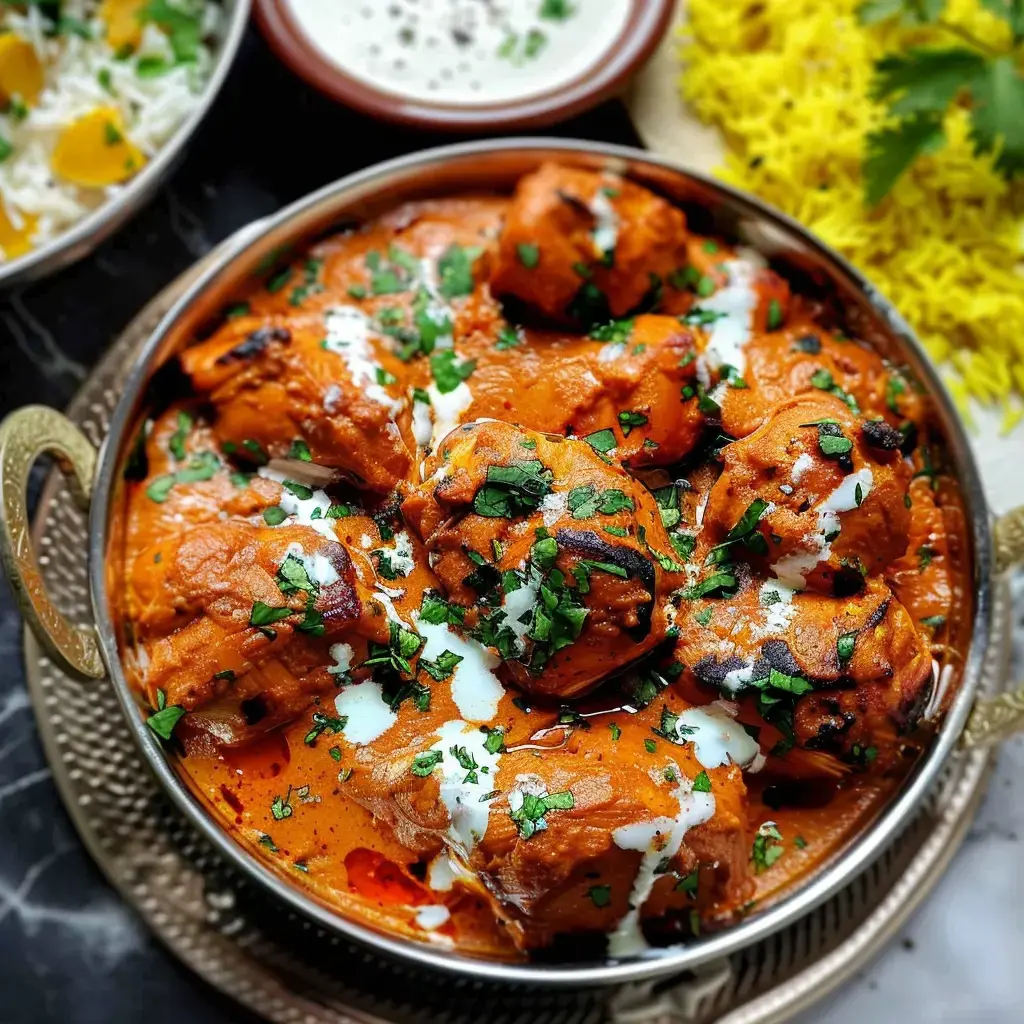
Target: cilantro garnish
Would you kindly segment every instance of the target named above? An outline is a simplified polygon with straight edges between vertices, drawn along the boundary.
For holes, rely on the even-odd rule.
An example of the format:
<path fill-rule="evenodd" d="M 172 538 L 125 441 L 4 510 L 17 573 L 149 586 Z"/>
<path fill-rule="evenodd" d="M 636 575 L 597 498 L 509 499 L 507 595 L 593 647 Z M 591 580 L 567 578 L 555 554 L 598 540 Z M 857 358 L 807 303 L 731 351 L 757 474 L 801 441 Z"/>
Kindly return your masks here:
<path fill-rule="evenodd" d="M 479 515 L 491 518 L 514 518 L 528 514 L 538 508 L 544 496 L 551 492 L 552 472 L 538 460 L 531 460 L 508 466 L 492 465 L 488 467 L 485 485 L 480 488 L 474 498 L 474 511 Z"/>
<path fill-rule="evenodd" d="M 524 339 L 518 330 L 507 325 L 499 329 L 498 336 L 495 345 L 496 350 L 501 351 L 506 351 L 516 347 L 524 343 Z"/>
<path fill-rule="evenodd" d="M 481 732 L 485 733 L 486 737 L 484 744 L 484 749 L 492 755 L 501 753 L 505 751 L 505 744 L 504 739 L 505 731 L 503 727 L 490 728 L 486 726 L 481 726 Z"/>
<path fill-rule="evenodd" d="M 312 725 L 304 738 L 304 743 L 309 746 L 315 746 L 318 738 L 325 730 L 329 730 L 333 735 L 344 730 L 348 720 L 346 716 L 338 717 L 332 717 L 319 712 L 314 712 L 312 719 Z"/>
<path fill-rule="evenodd" d="M 270 807 L 271 812 L 274 819 L 279 821 L 291 817 L 293 813 L 293 808 L 290 802 L 292 788 L 290 785 L 284 797 L 278 795 L 274 797 Z"/>
<path fill-rule="evenodd" d="M 272 607 L 261 601 L 256 601 L 252 607 L 250 616 L 249 625 L 258 628 L 269 639 L 273 640 L 276 636 L 276 632 L 268 627 L 273 623 L 281 620 L 293 614 L 293 609 L 286 607 Z"/>
<path fill-rule="evenodd" d="M 644 426 L 649 422 L 647 416 L 637 411 L 622 411 L 618 413 L 618 421 L 624 436 L 628 437 L 631 432 L 634 428 Z"/>
<path fill-rule="evenodd" d="M 694 306 L 684 315 L 679 318 L 682 323 L 687 326 L 696 326 L 703 327 L 708 326 L 727 316 L 727 313 L 710 310 L 706 310 L 698 306 Z"/>
<path fill-rule="evenodd" d="M 811 375 L 810 382 L 813 387 L 822 390 L 839 398 L 856 414 L 860 414 L 860 408 L 854 396 L 846 391 L 834 381 L 832 373 L 824 368 L 820 368 Z"/>
<path fill-rule="evenodd" d="M 413 676 L 413 670 L 409 660 L 417 653 L 424 642 L 422 637 L 392 620 L 389 624 L 389 641 L 387 645 L 371 643 L 368 651 L 369 656 L 363 665 L 373 667 L 375 676 L 378 667 L 396 673 L 403 673 L 408 676 Z"/>
<path fill-rule="evenodd" d="M 589 484 L 570 490 L 566 507 L 575 519 L 590 518 L 599 512 L 606 515 L 612 515 L 622 511 L 635 511 L 634 502 L 620 489 L 610 489 L 599 492 L 594 485 Z"/>
<path fill-rule="evenodd" d="M 755 868 L 755 873 L 759 874 L 769 869 L 784 853 L 784 848 L 779 845 L 783 837 L 774 822 L 765 822 L 759 828 L 752 847 L 751 858 Z"/>
<path fill-rule="evenodd" d="M 618 443 L 614 433 L 610 428 L 606 428 L 587 435 L 581 438 L 597 451 L 602 454 L 606 454 L 616 448 Z"/>
<path fill-rule="evenodd" d="M 837 653 L 838 659 L 842 662 L 848 661 L 853 656 L 857 634 L 855 631 L 841 634 L 837 641 Z"/>
<path fill-rule="evenodd" d="M 165 741 L 169 741 L 178 722 L 186 713 L 186 709 L 179 705 L 167 705 L 165 693 L 159 688 L 156 692 L 157 704 L 157 711 L 146 719 L 147 724 L 153 732 Z"/>
<path fill-rule="evenodd" d="M 516 251 L 519 262 L 527 269 L 531 270 L 536 268 L 540 259 L 540 252 L 539 248 L 536 244 L 528 243 L 521 243 L 516 246 Z"/>
<path fill-rule="evenodd" d="M 703 597 L 714 596 L 725 596 L 725 592 L 730 590 L 736 586 L 737 580 L 736 576 L 728 572 L 720 572 L 712 575 L 700 582 L 684 589 L 678 593 L 682 600 L 696 600 Z"/>
<path fill-rule="evenodd" d="M 569 791 L 541 795 L 522 791 L 522 804 L 514 810 L 510 802 L 509 816 L 517 828 L 520 838 L 528 840 L 538 831 L 547 827 L 546 817 L 547 813 L 554 810 L 571 810 L 575 805 L 573 794 Z"/>
<path fill-rule="evenodd" d="M 440 682 L 450 677 L 459 663 L 463 661 L 463 657 L 455 654 L 449 650 L 445 650 L 433 661 L 421 658 L 418 663 L 418 668 L 424 670 L 435 680 Z"/>
<path fill-rule="evenodd" d="M 291 594 L 297 591 L 302 591 L 313 594 L 318 593 L 318 586 L 310 578 L 303 562 L 294 555 L 288 554 L 278 570 L 276 578 L 280 590 L 285 594 Z"/>
<path fill-rule="evenodd" d="M 631 318 L 626 319 L 613 320 L 595 327 L 590 331 L 590 337 L 595 340 L 615 344 L 624 344 L 628 342 L 632 334 L 635 321 Z"/>
<path fill-rule="evenodd" d="M 443 253 L 438 262 L 439 292 L 447 300 L 471 294 L 474 286 L 473 265 L 483 250 L 478 247 L 464 247 L 453 244 Z"/>
<path fill-rule="evenodd" d="M 431 371 L 439 393 L 446 394 L 456 390 L 460 384 L 471 376 L 476 367 L 476 360 L 458 361 L 454 350 L 448 349 L 430 356 Z"/>
<path fill-rule="evenodd" d="M 443 752 L 438 750 L 430 750 L 417 753 L 409 770 L 415 775 L 419 777 L 427 777 L 433 772 L 434 768 L 442 762 L 443 758 Z"/>
<path fill-rule="evenodd" d="M 429 592 L 424 595 L 421 605 L 420 618 L 424 621 L 437 625 L 447 623 L 455 625 L 460 625 L 464 622 L 466 610 L 458 605 L 449 604 L 446 600 Z"/>
<path fill-rule="evenodd" d="M 859 7 L 860 20 L 868 25 L 898 16 L 905 23 L 931 25 L 968 45 L 910 49 L 902 54 L 889 54 L 876 62 L 873 98 L 888 103 L 889 119 L 868 137 L 863 166 L 866 200 L 872 206 L 881 201 L 918 155 L 937 152 L 945 142 L 943 118 L 951 104 L 959 104 L 970 112 L 971 136 L 976 152 L 997 154 L 993 166 L 1007 179 L 1024 172 L 1024 122 L 1019 115 L 1024 106 L 1024 80 L 1019 69 L 1018 51 L 1024 39 L 1024 9 L 1018 1 L 985 0 L 984 8 L 1010 25 L 1010 43 L 995 47 L 974 37 L 966 27 L 943 18 L 945 5 L 942 1 L 923 3 L 918 0 L 870 0 Z"/>
<path fill-rule="evenodd" d="M 719 564 L 727 558 L 729 548 L 737 544 L 742 544 L 756 554 L 763 556 L 768 554 L 767 540 L 756 528 L 769 509 L 770 503 L 758 497 L 749 505 L 739 520 L 728 532 L 724 541 L 714 547 L 708 557 L 708 564 Z"/>
<path fill-rule="evenodd" d="M 168 499 L 171 489 L 177 484 L 181 484 L 206 481 L 212 479 L 221 466 L 217 456 L 211 452 L 205 451 L 192 456 L 186 466 L 172 474 L 165 474 L 154 478 L 146 488 L 146 495 L 155 502 L 162 503 Z"/>
<path fill-rule="evenodd" d="M 168 441 L 168 449 L 177 461 L 183 461 L 186 456 L 185 444 L 187 437 L 193 426 L 193 419 L 189 414 L 180 410 L 177 415 L 177 428 Z"/>
<path fill-rule="evenodd" d="M 835 459 L 845 472 L 852 472 L 853 464 L 850 455 L 853 448 L 853 442 L 846 437 L 838 421 L 831 419 L 825 419 L 800 425 L 804 427 L 816 427 L 818 431 L 818 442 L 821 453 L 828 458 Z"/>

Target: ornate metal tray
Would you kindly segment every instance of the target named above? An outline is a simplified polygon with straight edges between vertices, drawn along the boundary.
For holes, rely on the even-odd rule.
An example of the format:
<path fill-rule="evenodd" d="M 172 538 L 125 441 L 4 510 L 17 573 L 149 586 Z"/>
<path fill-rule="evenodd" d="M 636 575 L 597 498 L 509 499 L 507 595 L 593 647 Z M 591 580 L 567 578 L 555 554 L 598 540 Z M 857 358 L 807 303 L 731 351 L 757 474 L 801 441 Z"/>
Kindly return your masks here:
<path fill-rule="evenodd" d="M 292 1024 L 473 1024 L 485 1019 L 497 1024 L 695 1024 L 708 1021 L 753 1024 L 782 1021 L 826 996 L 880 950 L 933 887 L 962 841 L 990 776 L 994 756 L 990 750 L 961 751 L 949 760 L 939 783 L 916 818 L 878 860 L 850 886 L 793 926 L 699 972 L 676 979 L 591 991 L 505 989 L 442 978 L 388 960 L 335 938 L 265 899 L 223 862 L 166 799 L 134 746 L 111 684 L 104 680 L 82 683 L 60 672 L 26 630 L 25 651 L 30 692 L 44 746 L 57 786 L 83 841 L 114 886 L 169 949 L 206 981 L 269 1021 Z M 34 538 L 47 588 L 62 611 L 75 622 L 89 619 L 85 520 L 67 497 L 62 476 L 52 473 L 42 491 L 34 524 Z M 160 294 L 130 325 L 95 370 L 67 412 L 94 444 L 102 443 L 123 379 L 139 345 L 187 282 L 183 277 Z M 993 643 L 980 694 L 991 695 L 1002 687 L 1009 644 Z M 1009 601 L 999 592 L 996 634 L 1006 637 Z"/>

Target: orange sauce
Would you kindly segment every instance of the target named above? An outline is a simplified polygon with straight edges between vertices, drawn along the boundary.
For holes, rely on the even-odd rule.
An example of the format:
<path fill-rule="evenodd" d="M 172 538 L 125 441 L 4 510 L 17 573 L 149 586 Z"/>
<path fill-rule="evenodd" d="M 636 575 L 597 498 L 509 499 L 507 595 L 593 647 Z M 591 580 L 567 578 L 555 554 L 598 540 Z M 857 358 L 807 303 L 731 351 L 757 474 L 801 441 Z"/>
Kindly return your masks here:
<path fill-rule="evenodd" d="M 144 464 L 125 485 L 122 654 L 155 730 L 178 750 L 177 769 L 211 813 L 252 855 L 338 913 L 389 933 L 487 958 L 521 959 L 568 935 L 607 935 L 619 956 L 726 926 L 784 893 L 841 851 L 891 797 L 928 733 L 918 727 L 936 664 L 957 664 L 953 609 L 965 605 L 965 544 L 957 494 L 939 466 L 927 401 L 907 376 L 827 320 L 822 305 L 726 242 L 689 233 L 682 214 L 635 184 L 553 166 L 523 181 L 514 197 L 460 197 L 411 205 L 334 238 L 252 284 L 214 334 L 181 355 L 190 390 L 154 414 L 143 434 Z"/>

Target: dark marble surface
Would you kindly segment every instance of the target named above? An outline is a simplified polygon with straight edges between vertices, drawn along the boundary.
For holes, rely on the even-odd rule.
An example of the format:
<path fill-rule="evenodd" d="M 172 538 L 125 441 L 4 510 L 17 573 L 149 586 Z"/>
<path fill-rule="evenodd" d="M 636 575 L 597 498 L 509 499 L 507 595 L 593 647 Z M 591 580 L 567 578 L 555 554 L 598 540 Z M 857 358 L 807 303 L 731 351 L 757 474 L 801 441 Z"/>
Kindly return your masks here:
<path fill-rule="evenodd" d="M 56 276 L 0 298 L 0 414 L 29 401 L 64 407 L 97 359 L 139 308 L 174 277 L 235 229 L 340 176 L 386 158 L 447 140 L 373 123 L 318 96 L 274 60 L 260 38 L 251 32 L 228 82 L 178 171 L 150 207 L 91 257 Z M 82 847 L 61 806 L 38 741 L 24 683 L 20 621 L 5 586 L 0 591 L 0 901 L 0 1024 L 119 1024 L 127 1022 L 207 1024 L 250 1020 L 179 965 L 120 902 Z M 612 102 L 552 133 L 626 143 L 636 141 L 624 110 Z"/>

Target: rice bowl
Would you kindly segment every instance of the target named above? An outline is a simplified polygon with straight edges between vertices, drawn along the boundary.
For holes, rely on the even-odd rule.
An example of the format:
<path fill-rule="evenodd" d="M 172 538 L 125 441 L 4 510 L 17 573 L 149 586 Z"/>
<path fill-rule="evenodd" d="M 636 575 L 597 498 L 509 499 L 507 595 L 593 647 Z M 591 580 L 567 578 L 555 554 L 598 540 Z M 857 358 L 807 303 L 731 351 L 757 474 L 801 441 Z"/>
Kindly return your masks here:
<path fill-rule="evenodd" d="M 216 93 L 244 27 L 248 4 L 187 0 L 65 0 L 59 4 L 30 4 L 18 9 L 7 7 L 0 14 L 0 282 L 48 269 L 85 254 L 147 198 Z"/>

